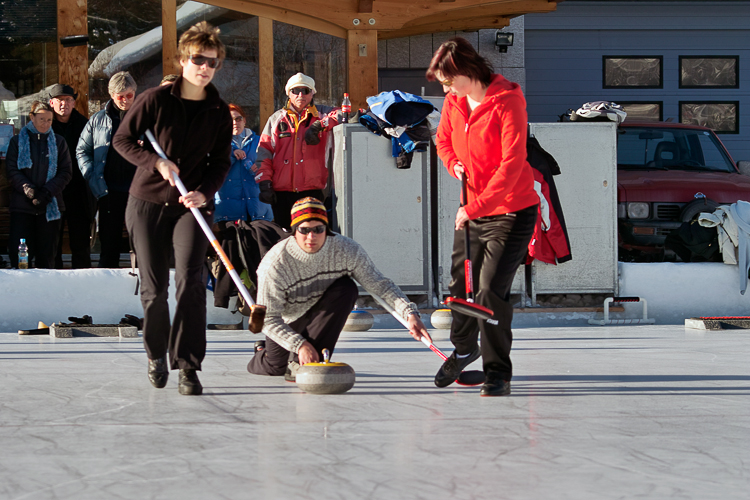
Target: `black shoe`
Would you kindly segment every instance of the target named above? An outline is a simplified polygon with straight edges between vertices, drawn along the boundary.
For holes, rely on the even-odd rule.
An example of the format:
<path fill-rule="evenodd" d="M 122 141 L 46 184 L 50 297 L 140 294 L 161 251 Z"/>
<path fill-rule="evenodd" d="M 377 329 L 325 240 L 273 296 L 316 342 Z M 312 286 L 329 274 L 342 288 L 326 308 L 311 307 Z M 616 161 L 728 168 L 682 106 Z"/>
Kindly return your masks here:
<path fill-rule="evenodd" d="M 502 376 L 497 373 L 489 372 L 486 376 L 486 381 L 482 386 L 480 392 L 480 396 L 484 397 L 495 396 L 506 396 L 511 394 L 511 385 L 510 381 L 503 380 Z"/>
<path fill-rule="evenodd" d="M 296 373 L 298 369 L 301 365 L 296 361 L 290 361 L 285 372 L 284 377 L 285 381 L 290 382 L 296 382 Z"/>
<path fill-rule="evenodd" d="M 434 382 L 437 387 L 446 387 L 455 382 L 459 375 L 466 367 L 479 358 L 481 354 L 479 349 L 477 346 L 474 351 L 469 355 L 462 358 L 457 358 L 455 351 L 451 354 L 438 371 L 435 377 Z"/>
<path fill-rule="evenodd" d="M 169 373 L 166 356 L 154 360 L 148 359 L 148 378 L 152 385 L 157 388 L 164 388 L 167 384 Z"/>
<path fill-rule="evenodd" d="M 203 388 L 199 380 L 195 369 L 179 369 L 179 393 L 183 395 L 201 395 L 203 391 Z"/>
<path fill-rule="evenodd" d="M 254 352 L 257 353 L 265 349 L 266 342 L 264 341 L 256 341 L 254 344 Z"/>

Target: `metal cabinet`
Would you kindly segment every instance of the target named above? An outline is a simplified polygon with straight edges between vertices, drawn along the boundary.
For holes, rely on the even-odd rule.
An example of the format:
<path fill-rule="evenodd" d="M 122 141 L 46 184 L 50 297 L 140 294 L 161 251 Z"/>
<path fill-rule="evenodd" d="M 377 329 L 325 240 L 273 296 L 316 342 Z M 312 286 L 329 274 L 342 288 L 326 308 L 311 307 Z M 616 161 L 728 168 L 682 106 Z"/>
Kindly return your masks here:
<path fill-rule="evenodd" d="M 358 124 L 348 124 L 333 128 L 333 226 L 335 230 L 361 244 L 381 272 L 392 280 L 406 293 L 433 296 L 432 264 L 430 237 L 430 199 L 429 152 L 414 154 L 411 169 L 397 169 L 391 153 L 390 140 L 375 135 Z"/>

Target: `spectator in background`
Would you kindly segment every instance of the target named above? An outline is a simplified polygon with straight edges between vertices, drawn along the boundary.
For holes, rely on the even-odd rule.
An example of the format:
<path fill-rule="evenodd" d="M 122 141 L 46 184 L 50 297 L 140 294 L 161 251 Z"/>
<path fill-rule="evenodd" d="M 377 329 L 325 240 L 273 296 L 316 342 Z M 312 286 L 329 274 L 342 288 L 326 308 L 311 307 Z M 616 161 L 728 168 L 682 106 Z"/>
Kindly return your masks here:
<path fill-rule="evenodd" d="M 54 268 L 61 217 L 65 207 L 61 193 L 73 174 L 71 158 L 64 138 L 52 132 L 53 112 L 48 104 L 36 101 L 31 104 L 30 121 L 10 142 L 6 158 L 7 177 L 12 189 L 10 196 L 10 224 L 8 251 L 12 267 L 18 268 L 18 248 L 21 238 L 26 239 L 29 251 L 29 265 L 33 259 L 37 268 Z"/>
<path fill-rule="evenodd" d="M 125 214 L 130 186 L 137 168 L 122 157 L 114 148 L 110 147 L 111 141 L 127 111 L 134 101 L 137 87 L 136 82 L 128 72 L 119 72 L 110 79 L 108 88 L 111 99 L 102 110 L 94 114 L 88 122 L 79 140 L 76 152 L 78 166 L 99 204 L 99 237 L 101 244 L 99 268 L 119 268 L 120 254 L 123 243 L 122 235 L 125 224 Z"/>
<path fill-rule="evenodd" d="M 159 85 L 162 86 L 169 85 L 175 82 L 180 75 L 176 74 L 171 74 L 164 76 Z"/>
<path fill-rule="evenodd" d="M 249 222 L 256 219 L 273 220 L 273 214 L 271 206 L 259 200 L 260 190 L 254 178 L 257 145 L 260 139 L 251 129 L 245 128 L 246 116 L 243 110 L 235 104 L 229 104 L 232 121 L 233 133 L 230 171 L 224 183 L 215 196 L 216 209 L 215 218 L 221 228 L 226 225 L 226 221 L 243 220 Z"/>
<path fill-rule="evenodd" d="M 55 267 L 59 269 L 63 268 L 62 257 L 62 247 L 64 228 L 67 222 L 70 248 L 72 256 L 72 268 L 77 269 L 91 267 L 90 253 L 91 231 L 95 210 L 93 199 L 81 172 L 78 168 L 73 168 L 72 178 L 63 191 L 63 197 L 66 210 L 62 215 Z M 64 138 L 72 157 L 75 153 L 80 136 L 88 120 L 75 109 L 77 94 L 72 87 L 60 83 L 53 85 L 49 93 L 49 103 L 54 111 L 53 131 Z"/>
<path fill-rule="evenodd" d="M 337 124 L 340 111 L 328 106 L 317 106 L 312 102 L 316 91 L 314 79 L 301 73 L 297 73 L 288 80 L 285 90 L 289 99 L 286 105 L 269 117 L 261 136 L 256 161 L 258 172 L 256 179 L 260 188 L 260 201 L 271 204 L 276 223 L 288 230 L 291 225 L 290 212 L 295 202 L 306 197 L 312 197 L 324 201 L 324 190 L 328 180 L 326 157 L 328 132 Z"/>

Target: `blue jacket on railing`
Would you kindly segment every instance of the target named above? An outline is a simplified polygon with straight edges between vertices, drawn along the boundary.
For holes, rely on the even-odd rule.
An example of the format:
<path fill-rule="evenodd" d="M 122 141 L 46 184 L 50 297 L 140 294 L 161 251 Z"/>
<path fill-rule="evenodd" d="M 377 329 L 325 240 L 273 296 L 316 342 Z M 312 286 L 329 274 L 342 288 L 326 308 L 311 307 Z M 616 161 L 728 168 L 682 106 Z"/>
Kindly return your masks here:
<path fill-rule="evenodd" d="M 255 162 L 257 148 L 260 137 L 249 129 L 245 129 L 245 137 L 239 140 L 236 135 L 232 141 L 231 166 L 226 180 L 215 196 L 216 213 L 215 211 L 215 221 L 238 220 L 250 221 L 259 219 L 273 221 L 273 213 L 270 205 L 260 202 L 258 198 L 260 191 L 255 179 L 255 175 L 251 169 Z M 238 160 L 233 153 L 240 148 L 248 156 L 243 160 Z"/>

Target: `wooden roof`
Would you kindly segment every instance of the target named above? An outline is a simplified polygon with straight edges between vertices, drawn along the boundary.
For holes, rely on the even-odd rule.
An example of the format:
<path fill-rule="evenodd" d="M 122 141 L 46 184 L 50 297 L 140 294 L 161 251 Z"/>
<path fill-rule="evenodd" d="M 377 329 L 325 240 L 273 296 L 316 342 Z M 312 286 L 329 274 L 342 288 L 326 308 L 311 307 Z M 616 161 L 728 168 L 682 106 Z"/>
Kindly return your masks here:
<path fill-rule="evenodd" d="M 466 31 L 490 28 L 501 28 L 507 26 L 510 18 L 529 13 L 542 13 L 556 10 L 557 0 L 341 0 L 201 0 L 206 3 L 275 20 L 344 38 L 349 30 L 377 30 L 379 39 L 384 39 L 447 31 Z"/>

